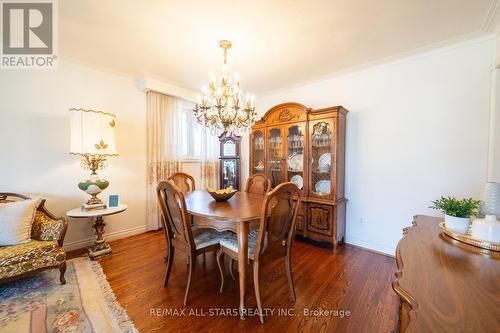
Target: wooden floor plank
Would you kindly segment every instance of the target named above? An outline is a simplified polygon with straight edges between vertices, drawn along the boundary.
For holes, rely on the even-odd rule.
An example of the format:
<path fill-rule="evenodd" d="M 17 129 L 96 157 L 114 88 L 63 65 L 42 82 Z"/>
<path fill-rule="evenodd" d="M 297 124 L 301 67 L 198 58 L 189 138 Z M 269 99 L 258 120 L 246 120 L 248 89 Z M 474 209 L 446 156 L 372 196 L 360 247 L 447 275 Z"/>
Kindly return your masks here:
<path fill-rule="evenodd" d="M 390 332 L 394 327 L 398 300 L 390 286 L 395 270 L 395 262 L 392 258 L 347 245 L 341 247 L 335 256 L 328 250 L 295 240 L 292 253 L 292 263 L 297 300 L 291 304 L 283 259 L 265 262 L 261 275 L 261 291 L 263 307 L 274 311 L 273 315 L 266 317 L 266 323 L 261 325 L 257 316 L 241 321 L 238 316 L 210 316 L 210 310 L 214 315 L 218 308 L 236 312 L 239 304 L 238 280 L 232 281 L 228 274 L 224 292 L 219 294 L 220 279 L 215 257 L 208 253 L 206 263 L 200 256 L 197 260 L 187 308 L 182 303 L 187 277 L 187 268 L 185 254 L 176 251 L 173 268 L 168 287 L 163 289 L 162 283 L 165 266 L 164 260 L 166 248 L 163 232 L 150 232 L 111 242 L 113 254 L 99 261 L 118 301 L 126 310 L 140 332 L 253 332 Z M 253 290 L 253 275 L 250 268 L 247 283 L 247 307 L 256 309 L 256 302 Z M 304 309 L 331 311 L 331 316 L 304 316 Z M 184 315 L 151 315 L 150 311 L 157 309 L 164 311 L 185 310 Z M 334 316 L 333 310 L 350 311 L 350 316 L 342 318 Z M 277 315 L 280 309 L 289 313 L 293 310 L 293 316 Z M 69 252 L 68 257 L 81 255 L 82 251 Z"/>

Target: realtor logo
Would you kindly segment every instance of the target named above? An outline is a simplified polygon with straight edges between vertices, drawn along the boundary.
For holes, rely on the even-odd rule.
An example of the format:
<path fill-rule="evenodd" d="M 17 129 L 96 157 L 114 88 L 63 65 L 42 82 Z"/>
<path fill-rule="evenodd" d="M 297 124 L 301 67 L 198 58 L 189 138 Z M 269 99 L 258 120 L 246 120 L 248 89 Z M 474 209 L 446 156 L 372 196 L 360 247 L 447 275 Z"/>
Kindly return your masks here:
<path fill-rule="evenodd" d="M 2 29 L 2 37 L 1 68 L 54 68 L 57 64 L 56 45 L 56 4 L 54 0 L 32 0 L 28 2 L 9 0 L 0 0 L 1 7 Z"/>

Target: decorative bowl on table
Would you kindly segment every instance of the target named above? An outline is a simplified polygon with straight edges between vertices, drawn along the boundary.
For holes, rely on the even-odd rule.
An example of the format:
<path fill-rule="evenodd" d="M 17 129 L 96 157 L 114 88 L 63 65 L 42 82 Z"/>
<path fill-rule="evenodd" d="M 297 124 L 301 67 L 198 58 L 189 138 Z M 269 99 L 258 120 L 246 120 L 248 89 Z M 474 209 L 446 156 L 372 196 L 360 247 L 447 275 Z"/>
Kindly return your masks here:
<path fill-rule="evenodd" d="M 211 188 L 207 188 L 207 192 L 216 200 L 214 201 L 221 202 L 226 201 L 232 197 L 237 191 L 238 190 L 234 190 L 232 186 L 227 187 L 229 188 L 224 189 L 220 189 L 216 190 Z"/>

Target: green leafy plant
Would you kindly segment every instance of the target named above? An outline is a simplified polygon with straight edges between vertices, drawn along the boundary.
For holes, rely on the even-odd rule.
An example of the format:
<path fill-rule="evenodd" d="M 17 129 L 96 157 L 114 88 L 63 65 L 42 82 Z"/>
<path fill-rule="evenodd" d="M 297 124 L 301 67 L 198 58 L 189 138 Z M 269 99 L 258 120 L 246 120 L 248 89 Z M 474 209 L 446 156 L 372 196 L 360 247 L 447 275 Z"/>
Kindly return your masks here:
<path fill-rule="evenodd" d="M 458 217 L 463 218 L 467 218 L 471 216 L 476 216 L 481 202 L 480 200 L 475 200 L 471 198 L 465 199 L 458 199 L 453 197 L 447 196 L 449 197 L 441 197 L 440 199 L 432 201 L 433 206 L 428 207 L 433 209 L 440 210 L 446 214 L 450 216 Z"/>

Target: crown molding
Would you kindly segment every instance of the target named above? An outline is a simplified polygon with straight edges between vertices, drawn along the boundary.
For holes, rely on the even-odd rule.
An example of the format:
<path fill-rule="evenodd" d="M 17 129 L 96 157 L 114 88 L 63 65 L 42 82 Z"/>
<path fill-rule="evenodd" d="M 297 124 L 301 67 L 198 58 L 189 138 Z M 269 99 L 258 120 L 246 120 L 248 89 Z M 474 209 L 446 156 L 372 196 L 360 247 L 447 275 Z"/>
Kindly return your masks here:
<path fill-rule="evenodd" d="M 138 85 L 140 90 L 145 92 L 152 91 L 172 96 L 186 100 L 195 102 L 197 93 L 195 91 L 162 81 L 156 80 L 148 77 L 144 77 L 138 80 Z"/>
<path fill-rule="evenodd" d="M 500 32 L 500 0 L 494 0 L 491 5 L 489 10 L 486 16 L 482 29 L 483 31 L 496 34 Z"/>

